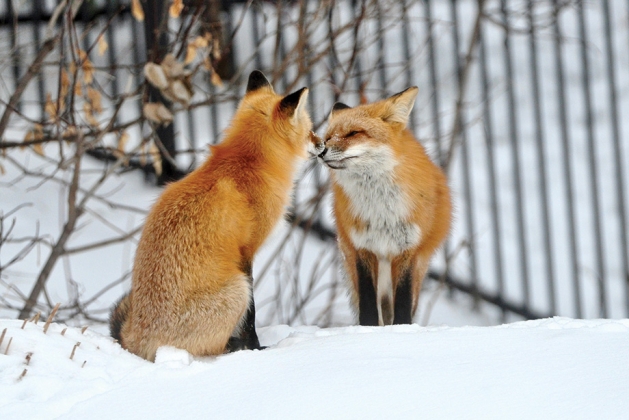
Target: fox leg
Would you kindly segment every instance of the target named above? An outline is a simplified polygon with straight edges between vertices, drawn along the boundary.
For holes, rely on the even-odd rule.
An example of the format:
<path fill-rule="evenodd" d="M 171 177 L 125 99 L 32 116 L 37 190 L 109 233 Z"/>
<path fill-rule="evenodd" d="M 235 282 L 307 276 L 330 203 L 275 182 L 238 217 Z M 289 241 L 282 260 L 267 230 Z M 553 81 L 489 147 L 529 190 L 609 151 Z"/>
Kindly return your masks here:
<path fill-rule="evenodd" d="M 255 329 L 255 304 L 253 294 L 253 285 L 252 268 L 251 263 L 245 263 L 243 268 L 248 279 L 250 290 L 250 296 L 248 308 L 239 326 L 239 331 L 237 335 L 233 335 L 229 340 L 226 349 L 229 352 L 246 349 L 262 349 Z"/>
<path fill-rule="evenodd" d="M 395 299 L 393 324 L 412 324 L 413 304 L 413 288 L 412 267 L 405 267 L 398 275 L 397 284 L 395 292 Z"/>
<path fill-rule="evenodd" d="M 359 252 L 356 259 L 357 288 L 358 290 L 359 324 L 365 326 L 375 326 L 379 325 L 379 312 L 373 270 L 374 263 L 366 252 Z"/>

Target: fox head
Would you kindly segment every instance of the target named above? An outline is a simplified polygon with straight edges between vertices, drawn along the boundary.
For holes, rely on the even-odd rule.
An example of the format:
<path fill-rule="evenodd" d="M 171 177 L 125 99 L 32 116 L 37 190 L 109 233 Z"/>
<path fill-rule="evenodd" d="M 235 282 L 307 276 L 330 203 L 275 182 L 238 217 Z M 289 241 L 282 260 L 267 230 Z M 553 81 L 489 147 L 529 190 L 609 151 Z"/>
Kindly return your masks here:
<path fill-rule="evenodd" d="M 393 143 L 400 137 L 401 131 L 405 130 L 418 92 L 418 87 L 411 87 L 386 99 L 374 103 L 362 105 L 352 108 L 342 103 L 336 103 L 331 112 L 328 123 L 328 128 L 323 140 L 318 142 L 314 147 L 319 152 L 318 157 L 324 164 L 333 169 L 363 172 L 389 168 L 395 164 L 394 149 Z"/>
<path fill-rule="evenodd" d="M 305 87 L 285 96 L 278 95 L 274 90 L 271 84 L 261 71 L 254 70 L 249 77 L 245 95 L 240 103 L 233 122 L 233 128 L 255 133 L 257 138 L 266 133 L 272 134 L 269 138 L 282 140 L 301 154 L 305 154 L 309 143 L 312 124 L 306 108 L 308 91 Z"/>

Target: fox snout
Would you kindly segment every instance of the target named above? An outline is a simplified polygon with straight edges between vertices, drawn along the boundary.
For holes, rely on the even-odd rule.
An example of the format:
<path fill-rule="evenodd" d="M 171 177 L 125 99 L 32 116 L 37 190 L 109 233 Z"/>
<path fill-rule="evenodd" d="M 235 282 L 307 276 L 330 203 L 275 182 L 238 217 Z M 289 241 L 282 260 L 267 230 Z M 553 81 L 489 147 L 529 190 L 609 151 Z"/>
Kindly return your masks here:
<path fill-rule="evenodd" d="M 310 142 L 308 146 L 308 153 L 313 157 L 318 157 L 322 152 L 325 148 L 325 145 L 323 139 L 311 131 L 310 134 Z"/>

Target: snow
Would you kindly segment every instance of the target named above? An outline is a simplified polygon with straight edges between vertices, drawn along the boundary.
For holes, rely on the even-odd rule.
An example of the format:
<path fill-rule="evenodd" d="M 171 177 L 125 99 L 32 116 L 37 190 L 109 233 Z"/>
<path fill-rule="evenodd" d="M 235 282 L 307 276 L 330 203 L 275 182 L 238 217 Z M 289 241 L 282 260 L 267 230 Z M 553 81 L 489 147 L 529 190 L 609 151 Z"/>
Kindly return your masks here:
<path fill-rule="evenodd" d="M 230 419 L 242 418 L 305 419 L 404 418 L 615 419 L 626 418 L 629 407 L 626 393 L 629 388 L 629 320 L 577 320 L 566 318 L 554 318 L 490 327 L 421 327 L 417 325 L 331 328 L 275 326 L 258 329 L 261 342 L 269 348 L 261 351 L 243 351 L 212 358 L 194 358 L 183 350 L 165 347 L 159 350 L 156 363 L 147 362 L 125 351 L 110 338 L 93 331 L 69 327 L 63 336 L 65 326 L 53 323 L 44 335 L 42 320 L 37 324 L 13 320 L 0 320 L 0 330 L 7 329 L 0 351 L 0 411 L 5 419 L 128 419 L 141 417 L 150 419 L 195 418 Z M 71 361 L 69 356 L 77 342 L 81 342 Z M 25 360 L 29 351 L 32 355 L 27 367 Z M 9 338 L 12 344 L 5 356 Z"/>

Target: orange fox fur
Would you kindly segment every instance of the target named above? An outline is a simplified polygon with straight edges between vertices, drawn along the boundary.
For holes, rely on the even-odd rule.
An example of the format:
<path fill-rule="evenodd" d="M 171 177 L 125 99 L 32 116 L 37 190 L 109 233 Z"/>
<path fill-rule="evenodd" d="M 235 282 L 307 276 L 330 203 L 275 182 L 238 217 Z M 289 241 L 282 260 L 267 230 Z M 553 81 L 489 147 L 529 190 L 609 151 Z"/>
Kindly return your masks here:
<path fill-rule="evenodd" d="M 446 176 L 428 157 L 423 147 L 406 127 L 418 90 L 414 86 L 385 100 L 352 108 L 340 103 L 335 104 L 330 116 L 325 141 L 314 145 L 320 160 L 332 169 L 331 174 L 336 224 L 340 249 L 344 257 L 344 265 L 353 286 L 353 301 L 358 307 L 360 325 L 380 325 L 410 323 L 417 308 L 419 292 L 431 258 L 449 233 L 451 219 L 451 203 Z"/>
<path fill-rule="evenodd" d="M 240 104 L 222 143 L 211 148 L 211 155 L 204 164 L 183 179 L 168 186 L 150 211 L 136 252 L 131 291 L 113 310 L 110 323 L 112 336 L 118 339 L 124 348 L 148 360 L 154 360 L 158 347 L 168 345 L 184 349 L 195 355 L 216 355 L 224 352 L 233 339 L 243 348 L 260 348 L 254 326 L 255 318 L 252 291 L 251 266 L 257 250 L 283 216 L 288 203 L 298 162 L 305 158 L 312 124 L 305 108 L 308 90 L 304 88 L 284 98 L 276 94 L 262 73 L 255 71 L 250 76 L 246 94 Z"/>

